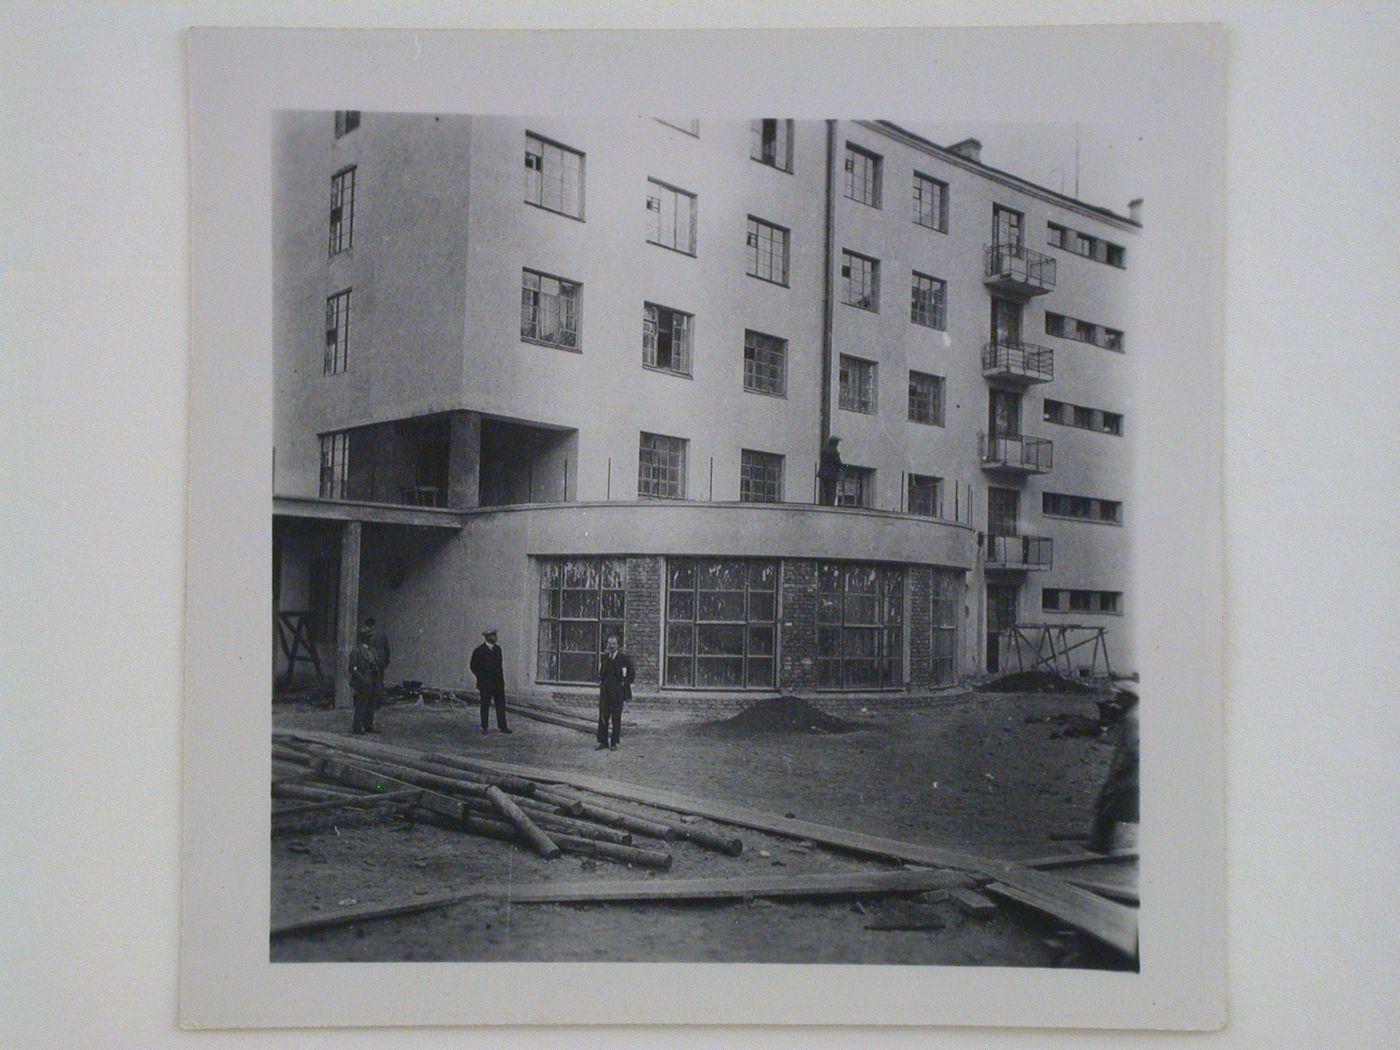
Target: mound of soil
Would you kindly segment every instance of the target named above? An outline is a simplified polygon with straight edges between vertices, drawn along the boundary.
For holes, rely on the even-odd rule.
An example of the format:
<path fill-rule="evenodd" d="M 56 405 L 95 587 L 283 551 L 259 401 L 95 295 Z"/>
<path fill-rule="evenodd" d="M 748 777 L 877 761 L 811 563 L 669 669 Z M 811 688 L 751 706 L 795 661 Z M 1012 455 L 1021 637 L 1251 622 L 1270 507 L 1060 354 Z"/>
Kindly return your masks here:
<path fill-rule="evenodd" d="M 749 735 L 757 733 L 818 733 L 841 734 L 856 731 L 863 726 L 828 714 L 806 701 L 791 695 L 758 701 L 731 718 L 718 722 L 708 723 L 698 729 L 725 735 Z"/>
<path fill-rule="evenodd" d="M 1046 693 L 1080 695 L 1092 693 L 1094 689 L 1079 682 L 1056 675 L 1049 672 L 1036 670 L 1013 673 L 993 681 L 981 687 L 981 691 L 1007 693 Z"/>

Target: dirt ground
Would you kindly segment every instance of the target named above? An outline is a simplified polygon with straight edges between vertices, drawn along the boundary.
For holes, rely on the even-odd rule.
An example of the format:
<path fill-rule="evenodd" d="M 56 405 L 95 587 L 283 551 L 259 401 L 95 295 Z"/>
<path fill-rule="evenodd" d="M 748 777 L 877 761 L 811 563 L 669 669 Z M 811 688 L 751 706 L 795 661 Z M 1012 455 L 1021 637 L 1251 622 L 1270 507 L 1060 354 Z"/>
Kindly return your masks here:
<path fill-rule="evenodd" d="M 734 733 L 665 712 L 629 708 L 619 751 L 595 751 L 590 735 L 515 716 L 512 735 L 480 734 L 475 706 L 388 706 L 376 717 L 382 743 L 600 775 L 870 833 L 1000 859 L 1016 859 L 1067 851 L 1050 833 L 1085 829 L 1112 752 L 1107 742 L 1061 735 L 1044 718 L 1068 713 L 1094 719 L 1096 695 L 971 694 L 925 710 L 868 710 L 842 716 L 860 724 L 852 733 Z M 910 904 L 889 898 L 864 902 L 764 900 L 686 904 L 514 904 L 479 900 L 425 913 L 277 938 L 270 949 L 273 961 L 358 960 L 806 962 L 1007 965 L 1111 965 L 1111 961 L 1078 943 L 1070 953 L 1045 943 L 1056 927 L 1005 905 L 990 921 L 968 918 L 945 901 L 921 904 L 944 928 L 907 931 L 869 930 L 881 915 Z M 272 840 L 272 920 L 274 924 L 342 907 L 398 902 L 484 883 L 725 877 L 890 869 L 900 867 L 743 829 L 726 829 L 745 841 L 741 857 L 723 856 L 683 842 L 667 844 L 675 859 L 670 872 L 660 874 L 570 855 L 548 863 L 524 848 L 403 821 L 384 810 L 319 817 Z M 350 713 L 285 703 L 274 706 L 275 726 L 344 732 Z"/>

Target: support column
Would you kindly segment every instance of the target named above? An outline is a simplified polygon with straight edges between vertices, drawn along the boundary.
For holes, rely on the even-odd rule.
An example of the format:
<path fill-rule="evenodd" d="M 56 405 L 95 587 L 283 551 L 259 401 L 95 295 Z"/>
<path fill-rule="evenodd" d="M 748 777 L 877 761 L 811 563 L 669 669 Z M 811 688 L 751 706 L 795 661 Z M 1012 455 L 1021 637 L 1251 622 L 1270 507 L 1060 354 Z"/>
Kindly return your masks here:
<path fill-rule="evenodd" d="M 478 413 L 461 411 L 452 413 L 450 420 L 449 471 L 447 505 L 454 510 L 470 509 L 479 505 L 481 441 L 481 418 Z"/>
<path fill-rule="evenodd" d="M 362 530 L 362 524 L 357 521 L 348 521 L 343 525 L 341 533 L 339 582 L 337 600 L 337 628 L 335 674 L 335 708 L 350 708 L 353 704 L 353 693 L 349 677 L 349 659 L 357 637 Z"/>

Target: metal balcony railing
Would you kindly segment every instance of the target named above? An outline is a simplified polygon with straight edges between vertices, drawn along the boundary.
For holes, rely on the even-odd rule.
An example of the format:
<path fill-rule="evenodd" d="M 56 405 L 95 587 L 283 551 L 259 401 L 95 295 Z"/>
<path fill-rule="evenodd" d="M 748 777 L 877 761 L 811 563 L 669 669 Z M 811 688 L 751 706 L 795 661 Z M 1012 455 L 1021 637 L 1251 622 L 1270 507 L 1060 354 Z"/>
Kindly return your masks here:
<path fill-rule="evenodd" d="M 979 455 L 984 469 L 1013 471 L 1023 473 L 1047 473 L 1053 468 L 1053 444 L 1050 440 L 1019 435 L 984 434 L 979 435 Z"/>
<path fill-rule="evenodd" d="M 1007 339 L 985 343 L 982 352 L 982 368 L 985 378 L 999 378 L 1030 383 L 1053 381 L 1054 374 L 1054 353 L 1051 348 Z"/>
<path fill-rule="evenodd" d="M 1051 569 L 1053 560 L 1053 539 L 1048 537 L 1022 536 L 1001 536 L 993 535 L 986 538 L 986 552 L 985 563 L 988 568 L 1021 571 Z"/>
<path fill-rule="evenodd" d="M 1056 283 L 1057 264 L 1054 258 L 1027 248 L 1022 244 L 995 244 L 986 247 L 984 259 L 984 282 L 1003 290 L 1029 296 L 1052 291 Z"/>

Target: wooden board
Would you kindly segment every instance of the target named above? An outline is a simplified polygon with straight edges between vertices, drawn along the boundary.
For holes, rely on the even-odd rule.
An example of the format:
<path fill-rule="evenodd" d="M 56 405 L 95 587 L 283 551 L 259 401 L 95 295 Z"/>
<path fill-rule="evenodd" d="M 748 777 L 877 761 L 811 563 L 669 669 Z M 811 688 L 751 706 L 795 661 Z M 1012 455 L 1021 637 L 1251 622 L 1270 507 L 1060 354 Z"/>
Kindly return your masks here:
<path fill-rule="evenodd" d="M 983 887 L 984 892 L 1010 899 L 1054 917 L 1130 957 L 1137 957 L 1137 910 L 1106 899 L 1054 876 L 1013 865 L 1005 865 L 1002 876 Z"/>
<path fill-rule="evenodd" d="M 1138 854 L 1136 850 L 1126 850 L 1098 853 L 1085 850 L 1073 853 L 1054 855 L 1014 861 L 1021 866 L 1041 870 L 1046 870 L 1121 863 L 1138 861 Z"/>

